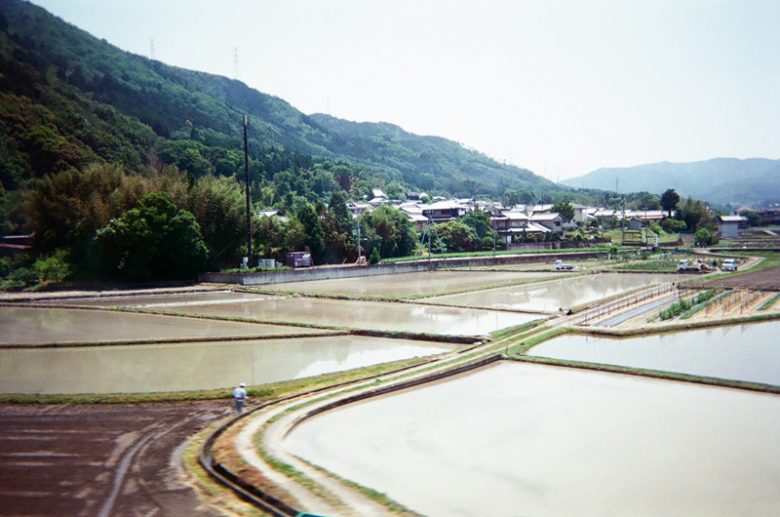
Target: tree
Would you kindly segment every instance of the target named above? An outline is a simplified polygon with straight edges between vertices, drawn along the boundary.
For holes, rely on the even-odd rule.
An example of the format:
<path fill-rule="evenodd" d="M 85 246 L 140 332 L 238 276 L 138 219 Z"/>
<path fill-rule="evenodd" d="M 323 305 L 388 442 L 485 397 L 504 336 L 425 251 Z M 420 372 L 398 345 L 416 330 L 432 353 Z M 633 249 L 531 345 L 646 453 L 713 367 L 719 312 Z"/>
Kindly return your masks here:
<path fill-rule="evenodd" d="M 566 223 L 572 220 L 574 216 L 574 209 L 572 205 L 567 201 L 561 201 L 552 206 L 552 212 L 558 213 L 561 217 L 565 223 Z"/>
<path fill-rule="evenodd" d="M 316 264 L 323 262 L 325 251 L 325 241 L 322 223 L 315 209 L 310 203 L 307 202 L 300 205 L 296 215 L 298 220 L 302 225 L 306 236 L 304 240 L 304 245 L 308 247 Z"/>
<path fill-rule="evenodd" d="M 199 225 L 203 239 L 209 251 L 209 266 L 215 269 L 229 263 L 236 263 L 244 253 L 246 215 L 245 210 L 245 200 L 239 184 L 232 178 L 208 176 L 199 180 L 189 191 L 186 207 L 192 213 Z"/>
<path fill-rule="evenodd" d="M 465 224 L 473 228 L 479 238 L 482 239 L 486 237 L 492 238 L 493 234 L 492 223 L 491 217 L 489 213 L 481 210 L 473 210 L 461 218 L 461 221 Z"/>
<path fill-rule="evenodd" d="M 369 248 L 376 247 L 381 257 L 388 258 L 392 257 L 407 256 L 411 254 L 415 248 L 416 238 L 412 224 L 402 212 L 395 208 L 386 206 L 382 206 L 371 212 L 364 214 L 361 218 L 361 227 L 366 229 L 366 237 L 369 242 L 366 247 Z"/>
<path fill-rule="evenodd" d="M 680 200 L 680 196 L 676 193 L 675 189 L 668 189 L 661 195 L 660 202 L 663 210 L 667 211 L 670 218 L 672 216 L 672 212 L 677 206 Z"/>
<path fill-rule="evenodd" d="M 716 236 L 713 232 L 706 228 L 703 227 L 696 230 L 695 235 L 695 241 L 697 245 L 704 247 L 709 246 L 717 242 Z"/>
<path fill-rule="evenodd" d="M 445 222 L 436 224 L 433 229 L 437 237 L 443 242 L 446 247 L 447 251 L 454 252 L 472 251 L 482 243 L 474 229 L 459 220 L 452 220 Z"/>
<path fill-rule="evenodd" d="M 689 197 L 679 206 L 678 213 L 679 219 L 685 222 L 686 228 L 690 231 L 694 231 L 702 227 L 714 227 L 714 219 L 707 205 L 703 202 Z"/>
<path fill-rule="evenodd" d="M 148 195 L 141 199 L 137 207 L 127 211 L 121 217 L 112 220 L 103 228 L 98 231 L 95 238 L 100 265 L 106 274 L 134 280 L 171 279 L 190 279 L 205 268 L 209 251 L 203 241 L 198 223 L 189 211 L 177 208 L 166 193 L 157 192 Z"/>

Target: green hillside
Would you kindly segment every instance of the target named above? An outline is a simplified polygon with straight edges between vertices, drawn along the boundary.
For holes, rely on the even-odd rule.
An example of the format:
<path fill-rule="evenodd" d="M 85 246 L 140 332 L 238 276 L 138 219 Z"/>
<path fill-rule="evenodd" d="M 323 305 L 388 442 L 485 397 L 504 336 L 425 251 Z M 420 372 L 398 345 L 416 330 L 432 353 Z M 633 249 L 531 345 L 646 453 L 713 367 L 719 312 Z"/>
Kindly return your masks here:
<path fill-rule="evenodd" d="M 254 90 L 241 82 L 214 75 L 177 68 L 123 51 L 53 16 L 41 8 L 19 0 L 0 0 L 0 182 L 7 193 L 25 188 L 30 179 L 73 168 L 80 169 L 93 162 L 117 163 L 132 171 L 173 164 L 195 178 L 210 174 L 232 175 L 241 169 L 241 122 L 244 114 L 250 115 L 250 150 L 257 202 L 263 185 L 276 189 L 276 174 L 288 171 L 298 176 L 300 169 L 312 171 L 318 164 L 326 192 L 336 184 L 350 185 L 352 195 L 365 195 L 371 186 L 398 192 L 412 190 L 463 196 L 479 194 L 501 195 L 507 189 L 550 193 L 564 190 L 528 171 L 503 164 L 442 138 L 416 136 L 390 124 L 353 123 L 322 115 L 305 115 L 283 100 Z M 295 194 L 308 197 L 307 185 L 290 185 Z M 350 176 L 347 183 L 337 175 Z"/>

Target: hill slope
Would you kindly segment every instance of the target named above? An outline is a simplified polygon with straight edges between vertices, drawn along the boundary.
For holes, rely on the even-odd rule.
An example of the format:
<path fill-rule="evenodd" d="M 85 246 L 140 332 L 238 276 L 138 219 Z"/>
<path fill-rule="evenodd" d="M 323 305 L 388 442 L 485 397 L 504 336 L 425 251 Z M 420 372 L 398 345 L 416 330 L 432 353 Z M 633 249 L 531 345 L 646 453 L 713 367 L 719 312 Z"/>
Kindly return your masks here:
<path fill-rule="evenodd" d="M 780 160 L 757 158 L 749 159 L 717 158 L 711 160 L 687 163 L 674 163 L 664 162 L 625 168 L 602 168 L 582 176 L 562 182 L 572 187 L 597 189 L 614 191 L 618 179 L 620 192 L 646 191 L 660 193 L 669 188 L 673 188 L 682 196 L 690 196 L 714 203 L 737 205 L 762 203 L 780 200 Z"/>
<path fill-rule="evenodd" d="M 467 195 L 477 192 L 499 194 L 508 188 L 553 191 L 562 189 L 522 168 L 504 165 L 443 138 L 416 136 L 390 124 L 358 124 L 323 115 L 307 116 L 283 100 L 252 89 L 240 82 L 219 76 L 177 68 L 123 51 L 59 19 L 41 8 L 20 0 L 0 0 L 0 181 L 5 190 L 18 189 L 30 178 L 99 160 L 120 163 L 132 169 L 155 162 L 172 163 L 194 174 L 219 172 L 227 175 L 237 166 L 230 151 L 240 148 L 242 114 L 250 114 L 251 153 L 259 157 L 272 146 L 329 160 L 345 160 L 372 175 L 373 181 L 398 183 L 412 189 Z"/>

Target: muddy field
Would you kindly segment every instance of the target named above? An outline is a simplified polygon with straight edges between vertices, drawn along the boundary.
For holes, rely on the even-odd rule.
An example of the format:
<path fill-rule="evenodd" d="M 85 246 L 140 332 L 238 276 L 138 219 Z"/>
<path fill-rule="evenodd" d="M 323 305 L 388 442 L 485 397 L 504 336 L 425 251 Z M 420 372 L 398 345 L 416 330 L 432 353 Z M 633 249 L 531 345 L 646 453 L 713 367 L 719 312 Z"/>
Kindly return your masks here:
<path fill-rule="evenodd" d="M 88 516 L 135 515 L 176 516 L 188 515 L 213 516 L 220 515 L 201 506 L 194 491 L 182 481 L 178 458 L 181 444 L 190 436 L 230 411 L 226 401 L 191 403 L 118 405 L 60 405 L 32 406 L 0 405 L 0 515 L 29 516 L 49 515 Z"/>
<path fill-rule="evenodd" d="M 762 270 L 722 279 L 715 280 L 704 284 L 707 287 L 723 287 L 739 289 L 746 289 L 767 290 L 780 291 L 780 268 L 768 268 Z"/>

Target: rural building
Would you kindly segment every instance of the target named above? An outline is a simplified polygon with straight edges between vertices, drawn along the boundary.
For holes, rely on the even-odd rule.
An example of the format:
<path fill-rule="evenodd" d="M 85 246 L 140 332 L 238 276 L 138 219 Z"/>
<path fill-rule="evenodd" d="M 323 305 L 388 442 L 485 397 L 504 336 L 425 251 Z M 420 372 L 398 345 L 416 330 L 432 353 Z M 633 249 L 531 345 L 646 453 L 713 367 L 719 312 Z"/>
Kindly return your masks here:
<path fill-rule="evenodd" d="M 430 219 L 434 222 L 443 222 L 457 219 L 467 213 L 467 207 L 456 201 L 447 201 L 445 200 L 422 206 L 422 215 Z"/>
<path fill-rule="evenodd" d="M 558 213 L 550 212 L 548 213 L 534 213 L 530 216 L 529 221 L 531 223 L 535 223 L 546 228 L 550 231 L 555 232 L 559 232 L 563 231 L 563 219 Z"/>
<path fill-rule="evenodd" d="M 747 228 L 747 218 L 737 215 L 728 215 L 726 216 L 720 216 L 720 222 L 719 227 L 721 238 L 739 238 L 741 231 Z"/>

